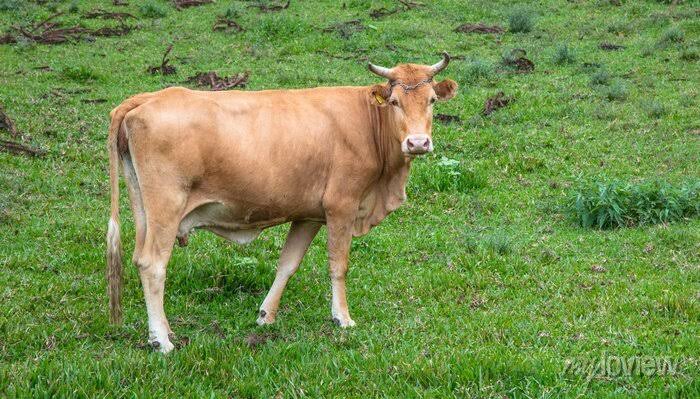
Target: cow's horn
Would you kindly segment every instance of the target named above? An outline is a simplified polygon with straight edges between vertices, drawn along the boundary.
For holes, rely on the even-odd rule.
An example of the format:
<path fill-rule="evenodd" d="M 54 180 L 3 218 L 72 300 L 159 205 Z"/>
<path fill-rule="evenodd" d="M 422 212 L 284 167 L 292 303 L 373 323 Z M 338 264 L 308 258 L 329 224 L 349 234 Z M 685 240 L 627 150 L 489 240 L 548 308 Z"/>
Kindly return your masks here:
<path fill-rule="evenodd" d="M 431 66 L 432 75 L 435 75 L 445 69 L 448 65 L 450 60 L 450 56 L 447 52 L 443 52 L 443 59 L 437 63 Z"/>
<path fill-rule="evenodd" d="M 393 78 L 393 74 L 392 69 L 372 64 L 373 63 L 368 63 L 368 69 L 375 74 L 381 77 L 388 78 L 386 79 L 391 79 Z"/>

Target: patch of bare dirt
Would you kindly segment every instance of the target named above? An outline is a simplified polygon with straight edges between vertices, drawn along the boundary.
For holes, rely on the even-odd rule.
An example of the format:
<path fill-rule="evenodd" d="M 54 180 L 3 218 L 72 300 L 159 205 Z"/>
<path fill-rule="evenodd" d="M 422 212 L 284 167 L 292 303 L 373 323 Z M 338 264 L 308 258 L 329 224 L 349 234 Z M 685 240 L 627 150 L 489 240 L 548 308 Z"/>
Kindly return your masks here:
<path fill-rule="evenodd" d="M 117 20 L 122 21 L 129 18 L 135 19 L 136 17 L 132 14 L 124 12 L 111 12 L 98 8 L 90 11 L 84 14 L 83 17 L 89 19 L 113 19 Z"/>
<path fill-rule="evenodd" d="M 498 34 L 506 32 L 503 27 L 496 25 L 487 25 L 481 22 L 475 24 L 469 23 L 458 26 L 455 30 L 455 32 L 468 33 L 482 33 L 484 34 L 489 33 Z"/>
<path fill-rule="evenodd" d="M 274 340 L 278 339 L 278 335 L 274 333 L 251 333 L 246 337 L 245 341 L 250 349 L 255 349 L 265 344 L 270 341 L 274 341 Z"/>
<path fill-rule="evenodd" d="M 482 114 L 486 116 L 491 114 L 495 111 L 506 106 L 513 101 L 513 98 L 509 96 L 505 96 L 504 92 L 500 91 L 496 95 L 491 97 L 486 100 Z"/>
<path fill-rule="evenodd" d="M 262 12 L 278 12 L 288 8 L 290 4 L 291 0 L 287 0 L 285 3 L 279 4 L 274 4 L 276 3 L 269 4 L 261 2 L 249 5 L 249 7 L 258 8 Z"/>
<path fill-rule="evenodd" d="M 59 23 L 51 21 L 64 13 L 58 12 L 39 22 L 30 26 L 13 26 L 11 32 L 7 32 L 4 36 L 0 37 L 0 44 L 7 44 L 16 43 L 19 38 L 38 43 L 45 44 L 59 44 L 69 41 L 73 41 L 96 36 L 122 36 L 127 34 L 135 28 L 124 24 L 122 19 L 117 19 L 121 22 L 119 27 L 106 27 L 95 29 L 91 29 L 78 26 L 64 27 Z"/>
<path fill-rule="evenodd" d="M 411 0 L 396 0 L 403 5 L 409 10 L 415 8 L 424 6 L 424 4 L 423 3 Z"/>
<path fill-rule="evenodd" d="M 534 63 L 526 57 L 526 52 L 522 49 L 513 49 L 509 55 L 505 57 L 502 61 L 504 65 L 515 69 L 519 73 L 527 73 L 532 72 L 535 68 Z"/>
<path fill-rule="evenodd" d="M 599 48 L 603 50 L 610 51 L 614 51 L 621 50 L 626 48 L 626 46 L 610 43 L 604 42 L 599 44 Z"/>
<path fill-rule="evenodd" d="M 211 71 L 209 72 L 201 72 L 187 79 L 187 83 L 192 83 L 200 87 L 207 87 L 214 91 L 227 90 L 238 87 L 245 87 L 248 81 L 249 76 L 249 72 L 244 72 L 228 77 L 219 76 L 216 72 Z"/>
<path fill-rule="evenodd" d="M 357 19 L 335 24 L 323 29 L 323 32 L 330 33 L 336 32 L 342 39 L 348 39 L 354 34 L 365 30 L 365 27 L 360 20 Z"/>
<path fill-rule="evenodd" d="M 376 9 L 372 9 L 369 14 L 370 17 L 374 19 L 380 19 L 387 16 L 395 14 L 401 11 L 399 8 L 389 9 L 385 7 L 381 7 Z"/>
<path fill-rule="evenodd" d="M 441 114 L 439 113 L 435 115 L 435 119 L 436 119 L 442 123 L 448 124 L 451 123 L 459 123 L 461 122 L 461 118 L 459 116 L 455 115 Z"/>
<path fill-rule="evenodd" d="M 408 11 L 414 8 L 420 7 L 425 4 L 414 1 L 406 0 L 398 0 L 396 1 L 402 5 L 391 9 L 384 7 L 377 8 L 370 11 L 369 16 L 373 19 L 378 19 L 404 11 Z"/>
<path fill-rule="evenodd" d="M 181 9 L 192 7 L 199 6 L 215 2 L 212 0 L 173 0 L 174 7 L 178 10 L 183 10 Z"/>

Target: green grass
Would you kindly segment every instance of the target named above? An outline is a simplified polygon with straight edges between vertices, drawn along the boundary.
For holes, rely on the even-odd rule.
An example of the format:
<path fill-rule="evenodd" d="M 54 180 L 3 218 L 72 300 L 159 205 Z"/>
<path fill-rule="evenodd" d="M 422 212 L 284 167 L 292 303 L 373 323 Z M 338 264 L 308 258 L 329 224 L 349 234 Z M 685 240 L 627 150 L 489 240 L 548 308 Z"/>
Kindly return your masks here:
<path fill-rule="evenodd" d="M 391 0 L 295 1 L 280 13 L 262 13 L 249 2 L 219 2 L 177 11 L 168 0 L 146 2 L 163 13 L 142 12 L 142 1 L 118 8 L 107 1 L 75 1 L 78 13 L 67 13 L 73 1 L 16 2 L 0 0 L 0 31 L 41 21 L 57 10 L 66 12 L 54 21 L 96 29 L 116 22 L 80 18 L 83 13 L 97 7 L 139 16 L 126 22 L 139 27 L 128 35 L 47 46 L 29 42 L 0 46 L 0 102 L 32 144 L 49 151 L 42 159 L 0 154 L 0 397 L 454 397 L 698 397 L 700 393 L 700 219 L 688 216 L 659 224 L 622 222 L 625 227 L 604 230 L 581 227 L 570 210 L 577 191 L 594 183 L 664 181 L 675 189 L 700 177 L 698 118 L 700 69 L 697 63 L 698 25 L 693 2 L 623 1 L 530 1 L 528 33 L 508 19 L 514 14 L 512 1 L 437 1 L 373 20 L 368 10 L 399 6 Z M 435 106 L 435 112 L 458 116 L 461 123 L 434 123 L 435 153 L 416 161 L 408 189 L 408 202 L 366 236 L 353 241 L 348 286 L 350 310 L 358 327 L 343 332 L 330 321 L 325 230 L 318 236 L 284 296 L 277 324 L 266 329 L 255 326 L 256 312 L 270 284 L 287 227 L 272 228 L 248 246 L 233 245 L 202 231 L 192 236 L 188 247 L 175 249 L 168 271 L 165 308 L 182 348 L 165 357 L 146 349 L 146 312 L 136 270 L 126 266 L 123 327 L 108 326 L 104 273 L 105 234 L 109 210 L 106 141 L 109 110 L 132 94 L 180 84 L 196 72 L 212 70 L 224 76 L 250 70 L 248 90 L 334 85 L 369 85 L 380 81 L 366 70 L 367 60 L 384 65 L 407 62 L 435 63 L 444 49 L 456 57 L 443 75 L 461 84 L 457 98 Z M 566 372 L 567 359 L 598 359 L 606 355 L 682 359 L 680 372 L 672 375 L 588 376 Z M 495 67 L 510 49 L 523 49 L 536 68 L 528 74 Z M 509 32 L 496 36 L 453 32 L 460 23 L 481 21 L 509 27 Z M 122 234 L 127 262 L 133 248 L 133 230 L 126 192 L 122 186 Z M 487 117 L 480 116 L 486 99 L 501 90 L 515 100 Z M 243 33 L 211 32 L 216 18 L 231 9 Z M 150 75 L 146 68 L 158 64 L 170 43 L 176 75 Z M 558 66 L 552 58 L 561 42 L 575 48 L 575 63 Z M 365 26 L 344 38 L 324 28 L 357 19 Z M 601 68 L 583 68 L 584 63 L 604 66 L 608 78 L 591 82 Z M 617 52 L 600 50 L 602 41 L 626 46 Z M 657 210 L 658 199 L 650 197 L 640 211 Z M 607 93 L 624 85 L 624 102 Z M 663 105 L 664 113 L 653 112 L 649 100 Z"/>
<path fill-rule="evenodd" d="M 700 180 L 693 182 L 689 182 L 677 187 L 664 182 L 657 181 L 637 184 L 614 182 L 608 184 L 604 183 L 598 183 L 577 192 L 572 207 L 578 222 L 582 227 L 594 227 L 602 229 L 668 223 L 700 216 Z"/>

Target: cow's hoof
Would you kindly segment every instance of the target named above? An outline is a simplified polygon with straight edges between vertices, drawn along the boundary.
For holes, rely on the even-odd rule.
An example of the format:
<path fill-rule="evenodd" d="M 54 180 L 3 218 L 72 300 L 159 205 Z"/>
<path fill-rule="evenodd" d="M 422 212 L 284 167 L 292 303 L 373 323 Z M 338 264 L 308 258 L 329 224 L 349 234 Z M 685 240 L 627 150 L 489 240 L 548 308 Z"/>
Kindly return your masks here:
<path fill-rule="evenodd" d="M 351 318 L 347 317 L 348 318 L 333 317 L 333 322 L 338 326 L 342 328 L 354 327 L 356 324 Z"/>
<path fill-rule="evenodd" d="M 170 352 L 175 348 L 173 344 L 168 340 L 167 339 L 162 341 L 162 343 L 156 340 L 150 342 L 151 347 L 156 351 L 160 352 L 161 353 L 166 354 Z"/>
<path fill-rule="evenodd" d="M 256 322 L 259 326 L 273 324 L 275 320 L 275 317 L 269 313 L 262 309 L 259 312 L 259 316 Z"/>

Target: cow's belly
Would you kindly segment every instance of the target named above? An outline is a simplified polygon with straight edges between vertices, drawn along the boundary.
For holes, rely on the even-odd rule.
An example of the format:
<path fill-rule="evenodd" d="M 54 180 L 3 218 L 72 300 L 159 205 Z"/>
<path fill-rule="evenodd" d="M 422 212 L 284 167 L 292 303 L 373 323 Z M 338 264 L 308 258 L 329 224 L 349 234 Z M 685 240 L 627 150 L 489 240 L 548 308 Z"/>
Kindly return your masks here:
<path fill-rule="evenodd" d="M 266 209 L 238 204 L 229 204 L 225 205 L 219 202 L 210 202 L 199 206 L 188 213 L 180 222 L 178 233 L 178 237 L 186 239 L 187 235 L 194 229 L 206 229 L 228 240 L 243 244 L 247 244 L 253 240 L 266 228 L 289 222 L 291 218 L 285 215 L 275 213 Z"/>

